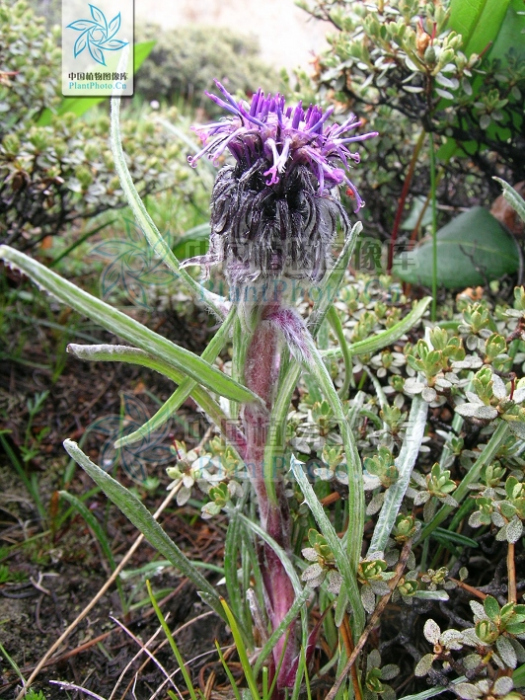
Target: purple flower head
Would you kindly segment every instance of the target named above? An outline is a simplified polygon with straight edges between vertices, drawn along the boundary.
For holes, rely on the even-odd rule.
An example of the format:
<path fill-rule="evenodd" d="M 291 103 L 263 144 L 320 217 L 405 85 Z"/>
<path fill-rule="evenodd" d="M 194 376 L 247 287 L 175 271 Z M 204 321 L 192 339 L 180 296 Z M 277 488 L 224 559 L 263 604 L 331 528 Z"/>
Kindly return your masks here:
<path fill-rule="evenodd" d="M 359 153 L 351 153 L 346 144 L 363 141 L 377 135 L 377 132 L 351 136 L 345 135 L 361 126 L 362 122 L 352 115 L 341 125 L 333 124 L 325 126 L 333 111 L 330 107 L 324 114 L 318 106 L 310 105 L 307 110 L 303 109 L 301 101 L 295 108 L 285 106 L 285 98 L 278 94 L 265 96 L 261 88 L 254 94 L 249 109 L 243 101 L 236 102 L 219 81 L 214 82 L 226 98 L 226 102 L 215 95 L 206 93 L 208 97 L 233 115 L 230 119 L 194 128 L 206 146 L 198 153 L 188 158 L 191 165 L 195 167 L 198 160 L 206 153 L 216 165 L 227 148 L 244 170 L 248 169 L 263 157 L 270 167 L 262 173 L 267 177 L 265 185 L 270 186 L 277 184 L 281 177 L 288 175 L 299 165 L 306 165 L 316 177 L 318 184 L 318 195 L 322 196 L 334 187 L 345 183 L 356 199 L 356 213 L 364 204 L 346 173 L 351 162 L 360 163 Z"/>
<path fill-rule="evenodd" d="M 227 148 L 235 161 L 235 165 L 225 165 L 219 172 L 212 195 L 210 251 L 206 257 L 190 261 L 206 265 L 224 262 L 230 284 L 243 286 L 248 282 L 286 277 L 319 281 L 325 273 L 338 220 L 342 222 L 345 234 L 349 224 L 347 214 L 336 195 L 337 186 L 342 185 L 356 198 L 356 213 L 364 204 L 347 173 L 353 163 L 359 163 L 359 154 L 349 151 L 349 144 L 373 137 L 377 134 L 349 135 L 362 125 L 353 115 L 341 125 L 327 123 L 333 108 L 323 113 L 319 107 L 311 105 L 305 110 L 300 102 L 295 108 L 286 107 L 284 96 L 267 94 L 259 89 L 252 97 L 251 105 L 234 99 L 219 82 L 215 81 L 224 99 L 206 92 L 207 96 L 231 114 L 221 121 L 194 128 L 204 143 L 204 149 L 188 159 L 193 167 L 204 154 L 217 165 Z"/>

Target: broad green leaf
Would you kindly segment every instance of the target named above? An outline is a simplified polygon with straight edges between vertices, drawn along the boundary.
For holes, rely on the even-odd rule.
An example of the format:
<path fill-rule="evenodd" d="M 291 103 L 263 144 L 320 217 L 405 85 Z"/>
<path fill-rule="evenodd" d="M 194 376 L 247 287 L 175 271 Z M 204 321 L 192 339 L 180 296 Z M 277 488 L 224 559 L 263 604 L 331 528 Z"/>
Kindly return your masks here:
<path fill-rule="evenodd" d="M 483 605 L 485 612 L 490 619 L 494 621 L 497 619 L 500 613 L 500 607 L 497 601 L 494 597 L 489 595 L 485 599 L 483 602 Z"/>
<path fill-rule="evenodd" d="M 184 235 L 177 239 L 176 243 L 173 248 L 174 255 L 180 260 L 204 254 L 207 252 L 209 244 L 210 224 L 202 224 L 187 231 Z"/>
<path fill-rule="evenodd" d="M 119 336 L 156 358 L 161 358 L 184 374 L 213 391 L 228 398 L 242 402 L 260 401 L 259 397 L 189 351 L 176 345 L 109 305 L 77 287 L 28 256 L 7 246 L 0 246 L 0 258 L 28 275 L 39 287 L 44 289 L 61 301 L 114 334 Z"/>
<path fill-rule="evenodd" d="M 37 122 L 37 126 L 47 126 L 51 124 L 54 117 L 63 115 L 67 113 L 73 113 L 78 117 L 80 117 L 93 107 L 108 99 L 108 96 L 94 97 L 64 97 L 57 108 L 54 112 L 47 108 L 43 111 Z M 135 73 L 152 50 L 156 42 L 153 41 L 139 43 L 134 45 L 134 69 Z"/>
<path fill-rule="evenodd" d="M 446 28 L 457 31 L 463 38 L 463 51 L 468 57 L 473 53 L 479 54 L 496 38 L 506 13 L 510 0 L 450 0 L 450 17 Z"/>
<path fill-rule="evenodd" d="M 443 287 L 454 289 L 485 284 L 487 280 L 499 279 L 506 274 L 512 274 L 518 270 L 519 264 L 517 244 L 498 221 L 483 207 L 474 207 L 455 218 L 437 232 L 438 270 L 438 284 Z M 427 286 L 432 285 L 432 240 L 424 239 L 421 244 L 414 249 L 396 256 L 393 267 L 393 273 L 405 282 Z"/>
<path fill-rule="evenodd" d="M 205 592 L 212 605 L 213 609 L 224 619 L 225 615 L 215 589 L 182 552 L 166 533 L 138 498 L 88 458 L 82 451 L 75 442 L 66 439 L 63 444 L 66 451 L 86 472 L 108 497 L 144 536 L 152 546 L 185 576 L 195 584 L 198 590 Z"/>
<path fill-rule="evenodd" d="M 399 454 L 395 461 L 399 474 L 397 481 L 387 489 L 383 503 L 368 551 L 367 557 L 376 552 L 384 551 L 389 536 L 393 528 L 409 483 L 411 474 L 418 456 L 425 430 L 428 409 L 428 405 L 420 396 L 415 396 L 411 407 L 406 435 Z"/>
<path fill-rule="evenodd" d="M 466 51 L 464 46 L 463 50 L 468 57 L 473 52 L 478 53 L 489 45 L 489 41 L 494 43 L 489 51 L 485 54 L 481 63 L 481 69 L 485 68 L 488 62 L 498 59 L 500 71 L 505 71 L 509 62 L 509 48 L 513 51 L 514 58 L 519 61 L 525 55 L 525 44 L 522 33 L 525 29 L 525 19 L 522 0 L 472 0 L 451 0 L 452 15 L 448 27 L 460 31 L 465 38 L 470 29 L 475 29 Z M 454 154 L 465 155 L 472 154 L 479 150 L 480 144 L 475 141 L 457 142 L 453 138 L 448 138 L 436 155 L 446 163 Z M 510 125 L 501 125 L 493 120 L 487 130 L 487 139 L 505 141 L 511 136 Z M 519 104 L 512 113 L 513 129 L 520 131 L 523 120 L 523 108 Z M 477 76 L 472 83 L 472 102 L 475 102 L 483 85 L 483 76 Z M 487 12 L 491 17 L 492 24 L 485 21 Z M 456 23 L 464 28 L 460 30 L 451 23 Z M 503 21 L 499 19 L 503 12 Z"/>

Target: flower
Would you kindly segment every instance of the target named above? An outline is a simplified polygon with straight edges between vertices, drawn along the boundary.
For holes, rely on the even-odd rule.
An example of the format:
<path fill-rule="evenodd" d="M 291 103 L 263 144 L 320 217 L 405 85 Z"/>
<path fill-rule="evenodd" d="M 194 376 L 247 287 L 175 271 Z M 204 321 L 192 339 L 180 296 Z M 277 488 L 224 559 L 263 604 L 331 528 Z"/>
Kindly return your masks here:
<path fill-rule="evenodd" d="M 251 105 L 234 99 L 219 82 L 214 81 L 225 99 L 206 93 L 209 97 L 232 115 L 221 121 L 194 128 L 205 144 L 201 151 L 188 159 L 192 167 L 206 154 L 217 166 L 227 148 L 236 164 L 226 165 L 219 172 L 212 195 L 210 250 L 206 256 L 192 259 L 186 263 L 208 265 L 224 263 L 229 284 L 245 293 L 248 282 L 266 282 L 270 279 L 286 278 L 319 281 L 325 273 L 338 220 L 342 223 L 346 235 L 349 224 L 346 212 L 332 191 L 343 184 L 355 198 L 357 212 L 364 204 L 346 173 L 352 162 L 359 163 L 359 154 L 348 150 L 349 144 L 365 140 L 377 134 L 347 135 L 362 124 L 353 114 L 343 124 L 326 126 L 334 108 L 323 111 L 317 106 L 311 105 L 305 110 L 300 101 L 295 108 L 286 107 L 284 96 L 266 94 L 260 88 L 252 97 Z M 259 288 L 253 300 L 258 303 Z"/>

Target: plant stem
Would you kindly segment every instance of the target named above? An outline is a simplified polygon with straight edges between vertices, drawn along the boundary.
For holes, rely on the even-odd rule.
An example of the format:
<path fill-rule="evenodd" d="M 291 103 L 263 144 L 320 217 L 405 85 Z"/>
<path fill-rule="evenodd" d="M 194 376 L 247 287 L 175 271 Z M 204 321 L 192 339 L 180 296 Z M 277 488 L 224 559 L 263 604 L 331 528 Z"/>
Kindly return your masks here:
<path fill-rule="evenodd" d="M 437 210 L 436 187 L 436 167 L 433 132 L 429 132 L 430 144 L 430 178 L 431 192 L 432 214 L 432 295 L 431 320 L 436 323 L 437 317 L 437 292 L 438 270 L 437 243 Z"/>
<path fill-rule="evenodd" d="M 388 251 L 387 274 L 391 274 L 394 254 L 394 250 L 397 239 L 399 229 L 404 210 L 404 207 L 413 177 L 415 168 L 419 154 L 424 142 L 426 132 L 422 131 L 415 146 L 399 200 L 398 206 L 394 222 Z"/>
<path fill-rule="evenodd" d="M 285 497 L 282 478 L 275 469 L 271 479 L 265 478 L 264 467 L 264 456 L 268 433 L 270 412 L 279 375 L 280 357 L 280 341 L 278 329 L 269 321 L 265 320 L 265 314 L 273 309 L 274 305 L 268 305 L 261 310 L 260 318 L 249 342 L 245 364 L 245 386 L 261 398 L 266 408 L 253 404 L 245 404 L 241 412 L 246 440 L 246 453 L 245 464 L 251 475 L 258 503 L 262 528 L 287 552 L 291 553 L 288 504 Z M 259 550 L 260 564 L 272 630 L 277 628 L 294 603 L 295 595 L 290 579 L 275 552 L 264 543 Z M 277 696 L 284 685 L 284 680 L 297 653 L 297 636 L 294 623 L 291 624 L 287 638 L 283 635 L 273 649 L 274 670 L 282 659 L 277 680 Z"/>

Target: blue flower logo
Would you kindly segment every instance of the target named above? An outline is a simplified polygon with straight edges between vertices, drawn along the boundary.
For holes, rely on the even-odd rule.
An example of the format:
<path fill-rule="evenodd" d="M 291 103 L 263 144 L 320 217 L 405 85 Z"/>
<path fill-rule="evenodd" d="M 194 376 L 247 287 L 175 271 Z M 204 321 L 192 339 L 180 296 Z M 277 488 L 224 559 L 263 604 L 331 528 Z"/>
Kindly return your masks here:
<path fill-rule="evenodd" d="M 120 50 L 129 43 L 115 38 L 121 27 L 121 15 L 120 11 L 109 23 L 104 14 L 100 9 L 93 5 L 89 4 L 92 19 L 81 19 L 71 23 L 66 27 L 82 33 L 75 42 L 74 49 L 74 58 L 78 57 L 87 48 L 92 58 L 101 65 L 106 66 L 104 51 L 116 51 Z"/>

